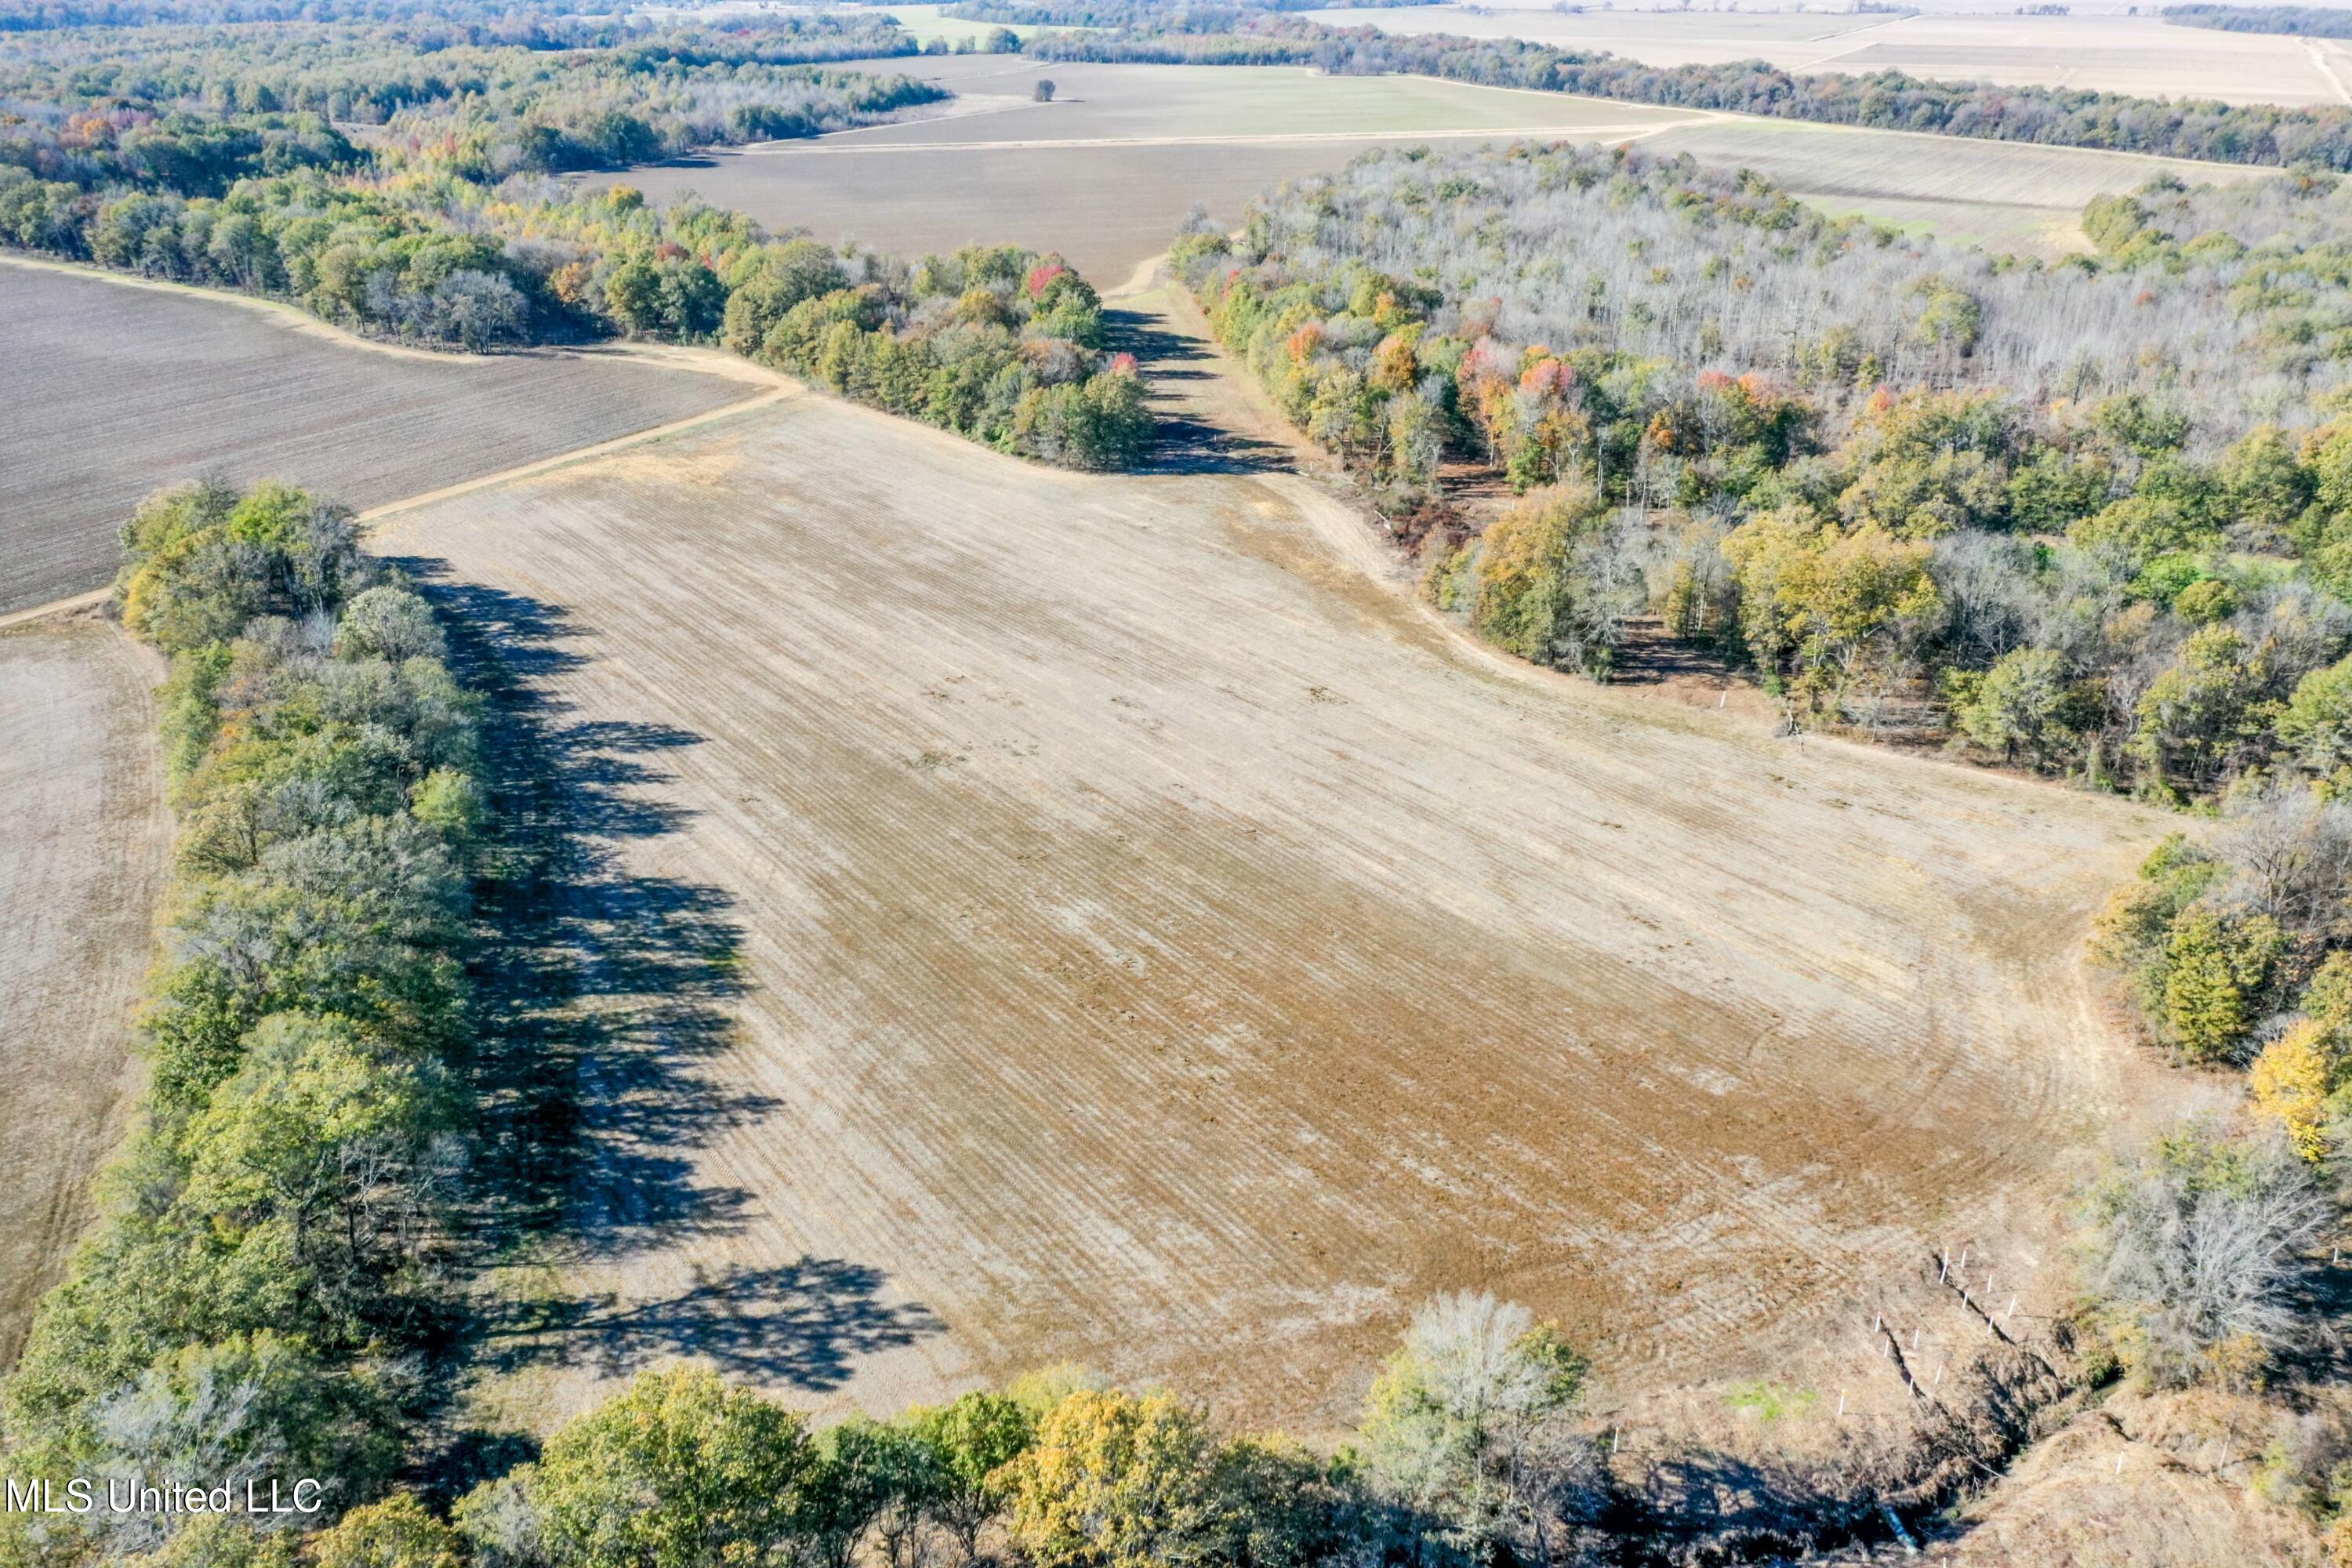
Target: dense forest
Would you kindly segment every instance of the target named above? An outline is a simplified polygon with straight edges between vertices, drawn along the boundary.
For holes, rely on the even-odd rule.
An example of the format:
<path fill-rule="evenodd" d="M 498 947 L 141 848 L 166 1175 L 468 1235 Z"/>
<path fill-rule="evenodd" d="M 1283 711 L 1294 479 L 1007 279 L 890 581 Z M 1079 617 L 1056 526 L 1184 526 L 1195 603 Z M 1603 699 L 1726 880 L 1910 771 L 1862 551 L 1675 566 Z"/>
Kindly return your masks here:
<path fill-rule="evenodd" d="M 1112 31 L 1040 33 L 1023 42 L 1024 53 L 1048 59 L 1234 65 L 1297 64 L 1339 74 L 1412 73 L 1484 84 L 1866 127 L 2263 164 L 2317 163 L 2336 170 L 2352 169 L 2352 109 L 2226 105 L 2218 101 L 2155 100 L 2083 89 L 1925 80 L 1896 72 L 1796 74 L 1759 60 L 1655 68 L 1601 52 L 1570 51 L 1521 39 L 1385 35 L 1371 27 L 1340 28 L 1259 8 L 1234 20 L 1225 7 L 1156 7 L 1139 4 L 1138 20 Z"/>
<path fill-rule="evenodd" d="M 2224 30 L 2335 37 L 2352 37 L 2352 13 L 2328 8 L 2290 5 L 2245 6 L 2208 4 L 2167 5 L 2162 15 L 2171 24 Z"/>
<path fill-rule="evenodd" d="M 1196 4 L 1193 0 L 962 0 L 943 9 L 945 16 L 1012 26 L 1091 27 L 1171 26 L 1179 31 L 1223 31 L 1252 12 L 1297 12 L 1331 9 L 1394 9 L 1439 4 L 1439 0 L 1336 0 L 1328 5 L 1319 0 L 1230 0 L 1226 3 Z"/>
<path fill-rule="evenodd" d="M 2352 737 L 2320 721 L 2315 703 L 2352 644 L 2352 495 L 2340 480 L 2352 435 L 2336 422 L 2352 343 L 2328 329 L 2347 301 L 2332 228 L 2347 197 L 2333 178 L 2191 195 L 2166 185 L 2093 205 L 2102 258 L 2055 268 L 2022 265 L 1822 217 L 1765 182 L 1622 150 L 1379 153 L 1259 203 L 1241 240 L 1189 236 L 1177 253 L 1215 329 L 1296 420 L 1376 487 L 1421 546 L 1433 595 L 1525 657 L 1606 674 L 1620 658 L 1631 616 L 1654 613 L 1672 634 L 1754 665 L 1800 720 L 1946 740 L 1986 756 L 2175 801 L 2212 798 L 2247 773 L 2280 769 L 2332 778 Z M 1443 463 L 1457 452 L 1504 475 L 1523 498 L 1488 522 L 1448 510 Z"/>
<path fill-rule="evenodd" d="M 340 326 L 467 350 L 628 333 L 725 345 L 866 401 L 1026 456 L 1080 468 L 1124 466 L 1150 438 L 1133 365 L 1103 353 L 1095 292 L 1055 258 L 987 247 L 911 265 L 871 254 L 835 254 L 693 203 L 657 213 L 627 189 L 585 195 L 550 175 L 661 159 L 705 144 L 809 135 L 874 121 L 949 95 L 929 83 L 804 63 L 912 49 L 887 17 L 787 16 L 656 29 L 538 18 L 507 24 L 528 42 L 483 43 L 473 25 L 63 31 L 37 34 L 0 64 L 0 99 L 17 108 L 0 126 L 0 242 L 149 276 L 284 298 Z"/>

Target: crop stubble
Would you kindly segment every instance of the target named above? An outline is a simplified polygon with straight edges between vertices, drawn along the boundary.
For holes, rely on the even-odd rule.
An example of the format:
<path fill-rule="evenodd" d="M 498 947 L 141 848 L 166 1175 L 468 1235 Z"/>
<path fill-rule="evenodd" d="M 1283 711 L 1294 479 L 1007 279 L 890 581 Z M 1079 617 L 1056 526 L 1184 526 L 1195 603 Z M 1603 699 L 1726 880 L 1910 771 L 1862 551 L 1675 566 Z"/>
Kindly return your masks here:
<path fill-rule="evenodd" d="M 1559 1317 L 1610 1365 L 1716 1373 L 1899 1269 L 1937 1225 L 2021 1224 L 2118 1098 L 2118 1060 L 2076 958 L 2089 911 L 2152 831 L 2131 807 L 1853 746 L 1771 741 L 1735 716 L 1684 710 L 1510 665 L 1457 639 L 1335 551 L 1357 521 L 1291 477 L 1080 478 L 1040 470 L 824 399 L 798 399 L 626 455 L 404 514 L 382 527 L 378 548 L 442 561 L 452 580 L 549 605 L 564 627 L 539 680 L 573 736 L 660 736 L 659 748 L 598 763 L 600 854 L 740 931 L 727 1030 L 667 1036 L 659 995 L 608 996 L 615 1043 L 600 1056 L 590 1115 L 607 1173 L 581 1194 L 586 1235 L 566 1280 L 612 1324 L 688 1324 L 684 1305 L 804 1256 L 882 1270 L 887 1299 L 922 1303 L 943 1329 L 811 1377 L 783 1328 L 747 1336 L 761 1304 L 731 1298 L 724 1339 L 621 1335 L 525 1396 L 543 1415 L 576 1407 L 645 1358 L 692 1349 L 809 1400 L 877 1408 L 1063 1357 L 1207 1394 L 1240 1419 L 1336 1424 L 1405 1314 L 1433 1289 L 1484 1284 Z M 636 1227 L 647 1194 L 620 1191 L 655 1159 L 684 1159 L 675 1225 Z M 710 1103 L 690 1135 L 648 1106 Z"/>
<path fill-rule="evenodd" d="M 96 617 L 73 617 L 0 632 L 0 997 L 6 1000 L 0 1065 L 0 1368 L 14 1360 L 31 1309 L 91 1213 L 87 1184 L 115 1142 L 137 1075 L 128 1059 L 129 1028 L 152 942 L 151 918 L 168 862 L 170 830 L 150 694 L 161 663 Z"/>

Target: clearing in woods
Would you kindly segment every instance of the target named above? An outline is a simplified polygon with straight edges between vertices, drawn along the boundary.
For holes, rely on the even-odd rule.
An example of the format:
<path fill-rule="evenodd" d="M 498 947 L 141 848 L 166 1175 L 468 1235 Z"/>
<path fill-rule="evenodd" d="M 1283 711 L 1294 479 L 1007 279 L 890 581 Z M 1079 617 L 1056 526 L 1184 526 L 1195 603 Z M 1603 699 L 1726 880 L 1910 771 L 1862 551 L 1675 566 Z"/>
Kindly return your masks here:
<path fill-rule="evenodd" d="M 1160 252 L 1195 203 L 1221 227 L 1237 226 L 1251 197 L 1282 181 L 1328 172 L 1372 148 L 1499 141 L 1632 142 L 1664 154 L 1688 151 L 1706 163 L 1753 166 L 1824 209 L 2045 257 L 2084 248 L 2078 220 L 2087 200 L 2168 172 L 2191 184 L 2263 176 L 2262 169 L 2066 148 L 1802 123 L 1398 76 L 1328 78 L 1297 68 L 1111 66 L 966 56 L 880 62 L 950 84 L 961 95 L 951 113 L 819 138 L 710 153 L 696 160 L 585 177 L 589 185 L 631 184 L 665 202 L 689 192 L 781 229 L 803 228 L 829 242 L 848 237 L 904 256 L 1007 238 L 1061 253 L 1106 290 Z M 1034 101 L 1039 79 L 1055 81 L 1053 102 Z"/>
<path fill-rule="evenodd" d="M 11 258 L 0 258 L 0 363 L 8 366 L 8 396 L 0 399 L 0 449 L 11 455 L 0 473 L 0 615 L 84 592 L 109 582 L 118 564 L 116 528 L 152 489 L 211 471 L 240 483 L 281 477 L 363 508 L 600 442 L 742 399 L 744 387 L 721 376 L 677 373 L 610 355 L 539 352 L 484 358 L 436 354 L 361 342 L 284 307 Z"/>
<path fill-rule="evenodd" d="M 1364 521 L 1290 471 L 1279 445 L 1225 434 L 1152 475 L 1093 478 L 1049 470 L 814 395 L 386 521 L 373 546 L 427 572 L 509 648 L 582 834 L 562 938 L 579 981 L 565 1006 L 587 1109 L 575 1239 L 513 1281 L 569 1331 L 505 1341 L 485 1401 L 540 1423 L 577 1409 L 639 1366 L 689 1352 L 819 1407 L 881 1410 L 1062 1358 L 1208 1396 L 1232 1419 L 1322 1432 L 1343 1423 L 1404 1317 L 1433 1289 L 1482 1284 L 1561 1319 L 1608 1370 L 1753 1377 L 1956 1229 L 2030 1229 L 2122 1102 L 2128 1068 L 2078 959 L 2089 914 L 2160 829 L 2132 805 L 1850 743 L 1775 740 L 1754 716 L 1548 674 L 1479 649 L 1412 602 Z M 1163 314 L 1155 370 L 1213 403 L 1222 371 Z"/>
<path fill-rule="evenodd" d="M 92 1215 L 88 1184 L 118 1137 L 137 1077 L 128 1054 L 131 1023 L 152 942 L 151 918 L 168 868 L 170 829 L 150 690 L 163 676 L 162 662 L 94 616 L 75 616 L 0 631 L 0 997 L 5 997 L 5 1093 L 0 1093 L 0 1369 L 14 1360 L 34 1301 L 54 1281 L 68 1247 Z"/>

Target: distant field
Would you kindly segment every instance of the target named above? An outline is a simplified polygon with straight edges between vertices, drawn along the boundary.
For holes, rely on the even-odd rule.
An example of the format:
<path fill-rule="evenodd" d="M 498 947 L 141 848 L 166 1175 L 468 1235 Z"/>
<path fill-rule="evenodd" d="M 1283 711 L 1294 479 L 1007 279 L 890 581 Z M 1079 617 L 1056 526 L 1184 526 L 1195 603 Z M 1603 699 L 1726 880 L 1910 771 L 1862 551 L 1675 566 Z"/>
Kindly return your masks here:
<path fill-rule="evenodd" d="M 2168 169 L 2190 184 L 2269 177 L 2262 170 L 2075 149 L 1826 126 L 1740 117 L 1723 118 L 1664 131 L 1642 143 L 1654 153 L 1687 152 L 1706 163 L 1755 168 L 1823 208 L 1899 225 L 1916 225 L 1995 249 L 2044 254 L 2087 247 L 2079 233 L 2083 206 L 2097 194 L 2130 188 Z"/>
<path fill-rule="evenodd" d="M 961 96 L 951 116 L 715 155 L 705 161 L 594 176 L 592 184 L 630 183 L 662 201 L 689 191 L 781 228 L 805 227 L 828 241 L 852 237 L 889 251 L 917 253 L 970 243 L 1010 241 L 1062 251 L 1083 273 L 1109 288 L 1163 249 L 1195 203 L 1220 223 L 1236 223 L 1249 198 L 1274 183 L 1333 169 L 1367 148 L 1448 135 L 1624 138 L 1700 119 L 1676 110 L 1405 78 L 1326 78 L 1296 68 L 1045 66 L 992 56 L 908 61 L 908 68 L 951 83 Z M 1033 87 L 1042 76 L 1056 82 L 1055 102 L 1035 104 Z"/>
<path fill-rule="evenodd" d="M 1830 210 L 2040 255 L 2082 248 L 2078 220 L 2084 202 L 2170 169 L 2192 183 L 2256 176 L 2248 169 L 2069 149 L 1818 126 L 1759 118 L 1695 113 L 1560 95 L 1486 89 L 1411 77 L 1330 78 L 1289 68 L 1042 65 L 998 57 L 954 57 L 908 62 L 962 95 L 947 117 L 718 154 L 702 161 L 593 176 L 591 184 L 631 183 L 659 201 L 688 193 L 750 212 L 775 228 L 806 228 L 826 242 L 853 237 L 888 251 L 915 254 L 985 240 L 1058 249 L 1103 287 L 1114 287 L 1160 250 L 1196 203 L 1222 226 L 1237 223 L 1250 198 L 1276 183 L 1335 169 L 1363 151 L 1425 139 L 1635 140 L 1658 152 L 1687 151 L 1708 163 L 1753 165 Z M 1769 25 L 1853 22 L 1853 18 L 1732 17 Z M 1044 76 L 1057 83 L 1055 102 L 1035 104 L 1033 87 Z"/>
<path fill-rule="evenodd" d="M 152 948 L 152 920 L 168 859 L 170 828 L 149 695 L 162 665 L 106 623 L 87 616 L 0 631 L 0 1068 L 7 1088 L 0 1096 L 0 1369 L 14 1360 L 31 1309 L 93 1211 L 88 1183 L 118 1136 L 134 1079 L 129 1027 Z"/>
<path fill-rule="evenodd" d="M 1200 1393 L 1233 1420 L 1325 1429 L 1346 1414 L 1403 1316 L 1433 1289 L 1478 1283 L 1559 1316 L 1610 1367 L 1710 1373 L 1910 1274 L 1927 1237 L 2020 1223 L 2106 1114 L 2126 1052 L 2100 1026 L 2077 956 L 2090 913 L 2160 826 L 2130 805 L 1855 746 L 1771 741 L 1759 721 L 1554 678 L 1471 647 L 1377 580 L 1389 559 L 1360 518 L 1286 475 L 1089 479 L 1033 468 L 828 399 L 806 396 L 643 448 L 402 514 L 373 535 L 382 552 L 438 563 L 446 590 L 489 618 L 557 714 L 548 742 L 582 799 L 593 883 L 577 892 L 596 1037 L 577 1250 L 531 1289 L 583 1305 L 552 1359 L 496 1396 L 544 1420 L 653 1360 L 695 1352 L 814 1405 L 877 1408 L 1064 1357 Z"/>
<path fill-rule="evenodd" d="M 2018 16 L 2011 6 L 1964 15 L 1937 6 L 1914 16 L 1586 8 L 1574 14 L 1537 7 L 1443 5 L 1310 13 L 1316 19 L 1339 26 L 1371 26 L 1398 34 L 1447 33 L 1476 37 L 1522 37 L 1570 48 L 1603 50 L 1659 67 L 1761 58 L 1786 69 L 1860 72 L 1892 68 L 1931 79 L 2084 88 L 2153 97 L 2219 99 L 2232 103 L 2337 104 L 2352 101 L 2352 58 L 2339 43 L 2174 26 L 2151 15 L 2098 14 L 2083 5 L 2065 16 Z"/>
<path fill-rule="evenodd" d="M 1000 59 L 997 70 L 941 72 L 965 99 L 982 97 L 1004 105 L 1001 112 L 964 115 L 949 122 L 893 123 L 822 139 L 825 146 L 1023 142 L 1327 136 L 1362 133 L 1403 135 L 1474 132 L 1512 132 L 1597 126 L 1639 130 L 1692 118 L 1689 112 L 1566 95 L 1493 88 L 1414 77 L 1329 77 L 1300 68 L 1201 67 L 1026 62 L 1012 70 Z M 1054 80 L 1057 92 L 1050 104 L 1032 101 L 1034 84 L 1041 77 Z"/>
<path fill-rule="evenodd" d="M 563 452 L 740 399 L 743 387 L 719 378 L 588 356 L 545 353 L 472 359 L 383 352 L 340 340 L 294 316 L 186 291 L 144 290 L 110 279 L 0 262 L 0 360 L 8 378 L 0 404 L 0 613 L 103 585 L 116 568 L 115 526 L 152 489 L 211 470 L 240 481 L 282 476 L 363 508 Z"/>

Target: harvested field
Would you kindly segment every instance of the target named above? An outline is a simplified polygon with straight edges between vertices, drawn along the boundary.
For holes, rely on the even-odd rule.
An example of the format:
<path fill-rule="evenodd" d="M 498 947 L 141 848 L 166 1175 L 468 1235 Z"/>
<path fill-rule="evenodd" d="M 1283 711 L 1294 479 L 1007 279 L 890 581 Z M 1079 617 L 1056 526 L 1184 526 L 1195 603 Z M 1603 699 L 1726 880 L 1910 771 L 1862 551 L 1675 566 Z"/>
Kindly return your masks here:
<path fill-rule="evenodd" d="M 170 831 L 149 690 L 163 675 L 160 662 L 96 616 L 76 616 L 0 632 L 0 998 L 6 999 L 0 1058 L 7 1091 L 0 1096 L 0 1368 L 14 1361 L 36 1299 L 54 1281 L 68 1247 L 92 1214 L 88 1183 L 118 1136 L 135 1085 L 129 1027 L 152 945 L 152 916 L 167 870 Z"/>
<path fill-rule="evenodd" d="M 952 115 L 590 178 L 597 185 L 626 182 L 662 202 L 688 192 L 752 215 L 773 228 L 806 228 L 826 241 L 855 238 L 885 250 L 910 254 L 1003 241 L 1057 250 L 1106 289 L 1161 252 L 1195 203 L 1219 222 L 1236 223 L 1250 198 L 1273 184 L 1328 170 L 1373 147 L 1441 137 L 1525 134 L 1623 139 L 1700 118 L 1682 112 L 1559 95 L 1510 91 L 1410 78 L 1328 78 L 1287 68 L 1047 65 L 981 56 L 908 60 L 905 69 L 948 82 L 961 95 Z M 1055 101 L 1036 105 L 1031 92 L 1041 76 L 1056 81 Z"/>
<path fill-rule="evenodd" d="M 816 1406 L 881 1408 L 1065 1357 L 1207 1394 L 1233 1419 L 1327 1431 L 1344 1419 L 1404 1315 L 1435 1289 L 1484 1284 L 1562 1319 L 1610 1372 L 1755 1376 L 1944 1235 L 2030 1231 L 2121 1100 L 2126 1063 L 2077 959 L 2089 914 L 2161 827 L 2136 807 L 1853 744 L 1774 741 L 1756 719 L 1547 675 L 1472 647 L 1393 590 L 1389 555 L 1360 520 L 1294 475 L 1251 471 L 1096 479 L 1042 470 L 825 398 L 795 397 L 627 452 L 401 514 L 375 534 L 495 627 L 532 690 L 586 836 L 575 908 L 590 1169 L 578 1196 L 578 1247 L 533 1281 L 571 1331 L 508 1347 L 491 1401 L 543 1422 L 644 1364 L 690 1352 Z"/>
<path fill-rule="evenodd" d="M 1595 128 L 1623 134 L 1699 118 L 1688 111 L 1561 94 L 1485 87 L 1420 77 L 1334 77 L 1290 67 L 1202 67 L 1031 62 L 1007 76 L 966 77 L 957 89 L 967 99 L 1003 100 L 1001 113 L 867 127 L 808 142 L 774 144 L 774 153 L 790 156 L 793 146 L 834 148 L 961 143 L 1146 142 L 1183 139 L 1217 142 L 1255 138 L 1563 133 Z M 1057 85 L 1052 103 L 1034 102 L 1032 89 L 1041 77 Z"/>
<path fill-rule="evenodd" d="M 713 155 L 704 160 L 590 177 L 593 184 L 630 183 L 663 202 L 688 193 L 751 213 L 770 226 L 908 254 L 1008 240 L 1058 251 L 1108 289 L 1160 252 L 1195 203 L 1220 224 L 1236 224 L 1250 197 L 1276 183 L 1328 171 L 1372 148 L 1441 139 L 1633 141 L 1716 163 L 1753 165 L 1827 210 L 2045 256 L 2080 249 L 2079 212 L 2092 195 L 2131 187 L 2167 169 L 2192 183 L 2262 176 L 2262 170 L 2090 151 L 1813 125 L 1396 77 L 1328 78 L 1287 68 L 1046 65 L 982 55 L 908 60 L 906 68 L 951 84 L 961 95 L 951 115 Z M 1031 89 L 1041 76 L 1057 82 L 1055 102 L 1034 104 Z"/>
<path fill-rule="evenodd" d="M 0 574 L 0 614 L 101 586 L 115 571 L 117 525 L 146 493 L 205 471 L 243 482 L 273 476 L 309 485 L 361 508 L 494 472 L 740 400 L 744 387 L 720 377 L 654 367 L 609 355 L 539 353 L 483 358 L 434 355 L 361 344 L 286 310 L 184 289 L 148 288 L 99 275 L 0 260 L 0 359 L 10 370 L 9 395 L 0 402 L 0 445 L 12 458 L 0 479 L 0 536 L 9 564 Z"/>
<path fill-rule="evenodd" d="M 1569 49 L 1602 50 L 1652 65 L 1714 64 L 1760 58 L 1785 69 L 1853 72 L 1896 69 L 1925 79 L 2089 89 L 2146 96 L 2304 106 L 2345 103 L 2347 58 L 2337 46 L 2284 36 L 2173 26 L 2154 16 L 2109 15 L 2028 16 L 2001 11 L 1885 16 L 1588 8 L 1577 13 L 1482 5 L 1475 10 L 1451 5 L 1309 13 L 1337 27 L 1371 26 L 1391 33 L 1527 37 Z"/>

